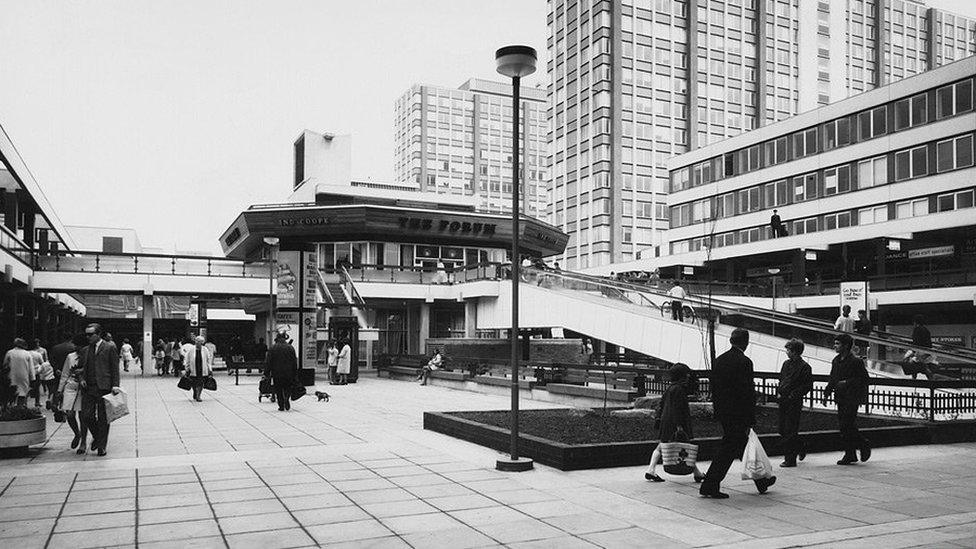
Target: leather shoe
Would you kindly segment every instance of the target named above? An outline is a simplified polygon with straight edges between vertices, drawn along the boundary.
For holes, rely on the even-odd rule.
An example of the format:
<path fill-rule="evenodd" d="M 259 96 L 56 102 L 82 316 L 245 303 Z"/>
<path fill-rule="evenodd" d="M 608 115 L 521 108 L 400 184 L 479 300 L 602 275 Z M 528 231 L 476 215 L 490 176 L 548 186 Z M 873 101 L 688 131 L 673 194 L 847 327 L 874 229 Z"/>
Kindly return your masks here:
<path fill-rule="evenodd" d="M 860 461 L 865 462 L 869 460 L 871 456 L 871 448 L 866 442 L 865 445 L 860 448 Z"/>
<path fill-rule="evenodd" d="M 657 482 L 665 482 L 665 479 L 662 478 L 656 474 L 650 473 L 645 473 L 645 479 L 650 481 Z"/>
<path fill-rule="evenodd" d="M 798 454 L 798 457 L 799 461 L 803 461 L 807 455 L 805 450 L 801 449 Z"/>
<path fill-rule="evenodd" d="M 855 463 L 858 461 L 857 456 L 845 455 L 841 459 L 837 461 L 837 465 L 850 465 Z"/>
<path fill-rule="evenodd" d="M 759 479 L 755 480 L 755 482 L 757 489 L 760 494 L 764 494 L 767 492 L 768 488 L 774 485 L 777 479 L 775 475 L 768 478 Z"/>
<path fill-rule="evenodd" d="M 81 437 L 77 435 L 73 438 L 73 439 L 70 446 L 71 449 L 74 449 L 78 447 L 81 441 Z"/>
<path fill-rule="evenodd" d="M 780 467 L 787 468 L 797 467 L 797 465 L 796 461 L 786 460 L 780 464 Z"/>
<path fill-rule="evenodd" d="M 718 490 L 712 491 L 704 491 L 700 490 L 700 495 L 706 498 L 715 499 L 728 499 L 729 495 Z"/>
<path fill-rule="evenodd" d="M 105 456 L 107 452 L 106 451 L 105 449 L 99 448 L 97 452 L 97 455 L 101 457 L 101 456 Z"/>

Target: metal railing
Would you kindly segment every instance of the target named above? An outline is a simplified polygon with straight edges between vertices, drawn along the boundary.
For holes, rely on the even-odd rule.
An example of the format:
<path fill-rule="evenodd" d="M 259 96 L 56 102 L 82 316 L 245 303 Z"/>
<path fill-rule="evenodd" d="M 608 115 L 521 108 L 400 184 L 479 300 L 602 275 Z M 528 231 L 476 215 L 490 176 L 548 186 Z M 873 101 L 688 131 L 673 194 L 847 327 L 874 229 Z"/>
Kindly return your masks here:
<path fill-rule="evenodd" d="M 32 251 L 26 247 L 25 243 L 13 233 L 4 225 L 0 223 L 0 247 L 15 257 L 28 266 L 32 266 Z"/>
<path fill-rule="evenodd" d="M 246 263 L 240 260 L 217 257 L 153 254 L 85 252 L 64 252 L 52 254 L 33 254 L 33 268 L 38 271 L 115 273 L 130 274 L 150 274 L 223 277 L 268 278 L 268 265 L 264 262 Z"/>
<path fill-rule="evenodd" d="M 495 262 L 482 262 L 450 268 L 441 269 L 416 266 L 383 265 L 375 264 L 362 264 L 345 266 L 349 277 L 353 282 L 374 282 L 420 284 L 451 284 L 501 278 L 503 274 L 501 268 L 503 264 Z"/>

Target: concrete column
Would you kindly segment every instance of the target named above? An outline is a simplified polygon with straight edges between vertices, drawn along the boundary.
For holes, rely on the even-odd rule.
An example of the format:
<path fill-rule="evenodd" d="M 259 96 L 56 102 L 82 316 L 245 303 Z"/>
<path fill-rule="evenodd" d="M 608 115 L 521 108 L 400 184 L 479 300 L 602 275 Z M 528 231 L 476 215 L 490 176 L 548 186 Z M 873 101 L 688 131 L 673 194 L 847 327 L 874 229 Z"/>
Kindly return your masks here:
<path fill-rule="evenodd" d="M 430 331 L 430 303 L 424 303 L 420 305 L 419 331 L 418 354 L 426 354 L 427 352 L 426 344 Z"/>
<path fill-rule="evenodd" d="M 465 337 L 470 338 L 476 338 L 477 320 L 477 301 L 473 300 L 467 300 L 465 303 Z"/>
<path fill-rule="evenodd" d="M 152 294 L 142 294 L 142 301 L 143 341 L 143 349 L 142 364 L 143 374 L 153 363 L 153 328 L 154 306 L 154 298 Z"/>
<path fill-rule="evenodd" d="M 17 229 L 18 208 L 19 206 L 18 197 L 15 191 L 4 191 L 3 201 L 4 207 L 4 225 L 12 232 L 16 235 Z"/>
<path fill-rule="evenodd" d="M 806 253 L 804 249 L 799 249 L 794 252 L 793 261 L 793 267 L 792 280 L 794 284 L 804 284 L 806 277 Z"/>

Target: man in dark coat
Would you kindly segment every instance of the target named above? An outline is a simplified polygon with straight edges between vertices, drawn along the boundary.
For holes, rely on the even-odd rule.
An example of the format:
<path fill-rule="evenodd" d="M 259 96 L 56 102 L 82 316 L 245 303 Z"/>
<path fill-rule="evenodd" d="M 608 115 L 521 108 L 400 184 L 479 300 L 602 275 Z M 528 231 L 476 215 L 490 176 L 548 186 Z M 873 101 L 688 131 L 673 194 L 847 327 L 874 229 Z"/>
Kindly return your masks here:
<path fill-rule="evenodd" d="M 799 426 L 803 403 L 803 397 L 812 390 L 813 386 L 811 366 L 801 358 L 805 346 L 799 339 L 793 338 L 784 345 L 788 354 L 788 358 L 781 367 L 779 383 L 777 389 L 777 396 L 779 415 L 778 430 L 781 437 L 781 444 L 785 458 L 780 467 L 796 467 L 798 457 L 802 461 L 806 455 L 799 437 Z"/>
<path fill-rule="evenodd" d="M 110 393 L 118 395 L 120 382 L 119 363 L 119 354 L 114 342 L 102 340 L 102 330 L 99 324 L 93 323 L 86 327 L 85 332 L 89 345 L 79 354 L 79 362 L 83 370 L 82 384 L 83 388 L 82 413 L 93 435 L 92 449 L 97 450 L 100 457 L 106 455 L 109 426 L 106 413 L 105 401 L 102 397 Z"/>
<path fill-rule="evenodd" d="M 869 377 L 864 362 L 852 353 L 853 339 L 849 334 L 838 334 L 834 340 L 834 350 L 839 354 L 833 359 L 828 383 L 825 389 L 822 402 L 825 406 L 828 398 L 833 394 L 837 405 L 839 427 L 845 454 L 836 464 L 841 465 L 850 465 L 858 462 L 857 449 L 861 451 L 860 460 L 865 462 L 871 457 L 871 449 L 868 441 L 860 435 L 856 422 L 858 407 L 866 401 Z"/>
<path fill-rule="evenodd" d="M 53 369 L 56 380 L 59 380 L 64 363 L 67 357 L 70 353 L 75 351 L 75 347 L 70 336 L 66 336 L 62 342 L 55 345 L 49 350 L 49 361 Z"/>
<path fill-rule="evenodd" d="M 754 371 L 752 361 L 743 354 L 749 343 L 749 333 L 746 329 L 737 328 L 731 333 L 730 340 L 732 348 L 715 359 L 710 379 L 710 384 L 715 418 L 722 424 L 723 438 L 719 452 L 712 461 L 700 488 L 700 494 L 709 498 L 724 499 L 729 495 L 720 491 L 720 483 L 725 477 L 733 461 L 742 456 L 746 446 L 750 427 L 755 424 L 755 402 Z M 763 493 L 776 482 L 776 476 L 754 480 L 759 493 Z"/>
<path fill-rule="evenodd" d="M 275 339 L 274 344 L 267 352 L 265 376 L 272 379 L 276 399 L 280 411 L 290 410 L 290 401 L 291 391 L 294 384 L 297 368 L 297 358 L 294 347 L 288 344 L 285 334 L 278 334 Z"/>

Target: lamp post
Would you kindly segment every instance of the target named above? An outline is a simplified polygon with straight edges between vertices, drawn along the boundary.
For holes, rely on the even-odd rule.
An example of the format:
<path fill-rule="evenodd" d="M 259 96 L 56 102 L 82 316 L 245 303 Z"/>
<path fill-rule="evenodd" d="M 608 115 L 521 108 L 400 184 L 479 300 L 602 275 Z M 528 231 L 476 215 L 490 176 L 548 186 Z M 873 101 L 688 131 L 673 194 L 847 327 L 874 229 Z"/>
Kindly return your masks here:
<path fill-rule="evenodd" d="M 278 237 L 270 236 L 265 236 L 262 241 L 269 247 L 269 308 L 268 335 L 267 344 L 270 345 L 274 342 L 275 328 L 275 279 L 277 250 L 280 240 Z"/>
<path fill-rule="evenodd" d="M 771 275 L 772 287 L 772 301 L 771 308 L 774 315 L 776 311 L 776 304 L 777 290 L 776 286 L 777 280 L 777 276 L 780 272 L 780 268 L 770 268 L 766 271 Z M 774 317 L 771 335 L 775 337 L 775 330 L 776 322 Z"/>
<path fill-rule="evenodd" d="M 512 304 L 512 318 L 510 334 L 511 368 L 511 398 L 510 459 L 497 459 L 496 470 L 515 472 L 530 470 L 533 466 L 533 460 L 526 458 L 520 458 L 518 454 L 519 408 L 519 305 L 520 255 L 519 251 L 520 213 L 519 122 L 520 92 L 520 78 L 535 73 L 537 56 L 535 49 L 522 45 L 511 45 L 496 50 L 496 69 L 498 73 L 512 78 L 513 92 L 512 160 L 513 164 L 512 180 L 512 237 L 511 248 Z"/>

